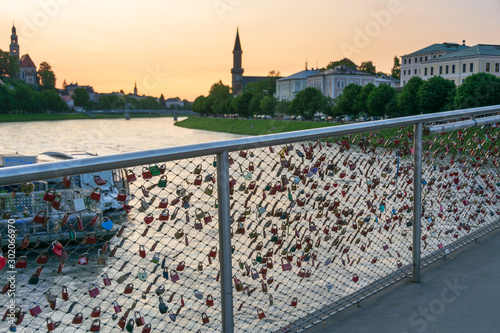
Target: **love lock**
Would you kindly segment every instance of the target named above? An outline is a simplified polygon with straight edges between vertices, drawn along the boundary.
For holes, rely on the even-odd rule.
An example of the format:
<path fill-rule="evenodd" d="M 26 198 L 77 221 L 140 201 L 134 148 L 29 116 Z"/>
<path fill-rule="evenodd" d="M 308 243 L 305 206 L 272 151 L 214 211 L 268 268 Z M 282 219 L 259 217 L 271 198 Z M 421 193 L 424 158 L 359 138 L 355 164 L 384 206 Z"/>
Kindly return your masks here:
<path fill-rule="evenodd" d="M 112 303 L 114 308 L 115 313 L 117 313 L 122 312 L 122 308 L 121 307 L 118 303 L 119 302 L 115 301 Z"/>
<path fill-rule="evenodd" d="M 91 315 L 92 318 L 96 318 L 100 317 L 101 313 L 101 308 L 98 306 L 97 306 L 92 310 Z"/>
<path fill-rule="evenodd" d="M 135 311 L 134 315 L 136 326 L 139 327 L 145 325 L 145 321 L 143 316 L 142 316 L 140 312 L 136 311 Z"/>
<path fill-rule="evenodd" d="M 126 294 L 130 294 L 132 293 L 134 288 L 132 283 L 128 283 L 130 284 L 127 284 L 125 288 L 123 293 Z"/>
<path fill-rule="evenodd" d="M 88 289 L 90 297 L 94 298 L 100 294 L 99 290 L 95 284 L 91 283 L 90 283 L 88 287 Z"/>
<path fill-rule="evenodd" d="M 141 268 L 137 274 L 137 276 L 140 280 L 144 281 L 146 280 L 148 275 L 144 268 Z"/>
<path fill-rule="evenodd" d="M 90 195 L 90 199 L 97 201 L 99 201 L 101 197 L 101 188 L 99 187 L 95 187 L 93 191 L 92 191 Z"/>

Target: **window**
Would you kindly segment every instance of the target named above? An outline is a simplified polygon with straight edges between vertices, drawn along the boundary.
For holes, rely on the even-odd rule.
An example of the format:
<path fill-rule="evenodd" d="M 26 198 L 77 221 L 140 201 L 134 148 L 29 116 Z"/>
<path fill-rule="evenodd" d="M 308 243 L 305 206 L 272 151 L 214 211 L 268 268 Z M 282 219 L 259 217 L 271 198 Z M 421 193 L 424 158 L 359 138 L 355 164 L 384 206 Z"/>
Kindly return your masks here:
<path fill-rule="evenodd" d="M 498 72 L 496 73 L 500 72 L 500 63 L 495 63 L 495 72 Z"/>
<path fill-rule="evenodd" d="M 407 60 L 405 59 L 403 59 L 403 64 L 406 64 L 407 62 Z"/>
<path fill-rule="evenodd" d="M 455 81 L 456 80 L 452 79 L 452 82 L 455 83 Z"/>
<path fill-rule="evenodd" d="M 428 68 L 426 66 L 424 69 L 424 76 L 425 76 L 429 75 L 427 74 L 428 72 Z"/>
<path fill-rule="evenodd" d="M 439 66 L 439 74 L 442 75 L 443 73 L 443 66 Z"/>
<path fill-rule="evenodd" d="M 414 61 L 416 62 L 414 63 L 417 63 L 418 58 L 416 56 Z"/>
<path fill-rule="evenodd" d="M 466 73 L 466 64 L 463 64 L 462 72 L 465 73 Z"/>
<path fill-rule="evenodd" d="M 433 55 L 433 58 L 436 58 L 436 55 Z"/>
<path fill-rule="evenodd" d="M 417 73 L 417 69 L 415 68 L 414 73 L 416 76 Z"/>
<path fill-rule="evenodd" d="M 406 75 L 406 70 L 403 70 L 403 75 Z"/>
<path fill-rule="evenodd" d="M 420 63 L 422 61 L 422 57 L 420 57 Z"/>
<path fill-rule="evenodd" d="M 473 73 L 474 69 L 474 63 L 470 63 L 470 72 Z"/>
<path fill-rule="evenodd" d="M 338 80 L 337 83 L 337 88 L 341 88 L 340 89 L 344 88 L 344 80 Z"/>
<path fill-rule="evenodd" d="M 403 81 L 403 87 L 406 83 L 406 81 Z"/>
<path fill-rule="evenodd" d="M 490 63 L 488 63 L 490 62 L 486 63 L 485 71 L 488 73 L 489 71 L 490 73 Z"/>
<path fill-rule="evenodd" d="M 449 74 L 449 65 L 446 65 L 445 68 L 445 74 Z"/>
<path fill-rule="evenodd" d="M 456 66 L 454 65 L 452 65 L 452 73 L 453 75 L 456 71 Z"/>
<path fill-rule="evenodd" d="M 411 58 L 408 58 L 408 64 L 411 64 Z"/>
<path fill-rule="evenodd" d="M 428 59 L 427 55 L 426 57 L 425 55 L 425 61 L 429 60 Z"/>
<path fill-rule="evenodd" d="M 357 80 L 356 79 L 355 84 L 359 85 L 359 80 Z"/>
<path fill-rule="evenodd" d="M 434 67 L 430 67 L 430 75 L 433 76 L 434 74 Z"/>

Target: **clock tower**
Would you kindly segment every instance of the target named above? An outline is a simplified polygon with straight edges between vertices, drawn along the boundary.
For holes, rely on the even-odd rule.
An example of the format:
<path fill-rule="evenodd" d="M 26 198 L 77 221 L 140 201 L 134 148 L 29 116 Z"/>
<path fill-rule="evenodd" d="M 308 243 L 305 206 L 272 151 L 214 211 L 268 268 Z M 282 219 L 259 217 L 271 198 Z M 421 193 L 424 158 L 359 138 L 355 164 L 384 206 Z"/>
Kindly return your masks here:
<path fill-rule="evenodd" d="M 241 94 L 242 90 L 243 76 L 244 69 L 242 67 L 242 52 L 239 35 L 239 29 L 237 30 L 236 38 L 233 53 L 233 68 L 231 69 L 232 77 L 232 91 L 233 95 L 237 95 Z"/>
<path fill-rule="evenodd" d="M 10 56 L 14 56 L 15 57 L 19 60 L 20 56 L 19 53 L 20 49 L 19 51 L 18 37 L 16 33 L 16 29 L 14 25 L 13 24 L 12 31 L 10 49 Z"/>

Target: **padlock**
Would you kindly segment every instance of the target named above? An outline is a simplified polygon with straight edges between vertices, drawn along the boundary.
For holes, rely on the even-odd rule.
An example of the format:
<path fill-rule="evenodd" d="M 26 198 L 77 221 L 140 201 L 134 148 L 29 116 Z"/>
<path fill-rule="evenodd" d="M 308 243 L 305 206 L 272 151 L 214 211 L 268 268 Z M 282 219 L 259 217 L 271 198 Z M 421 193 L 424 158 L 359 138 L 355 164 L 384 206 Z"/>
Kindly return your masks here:
<path fill-rule="evenodd" d="M 130 284 L 127 284 L 125 288 L 123 293 L 126 294 L 130 294 L 132 293 L 134 288 L 132 283 L 128 283 Z"/>
<path fill-rule="evenodd" d="M 120 189 L 117 195 L 116 200 L 121 202 L 125 202 L 127 199 L 127 193 L 126 189 L 122 188 L 123 189 Z"/>
<path fill-rule="evenodd" d="M 296 307 L 298 302 L 297 299 L 297 297 L 293 297 L 291 302 L 291 306 L 294 307 Z"/>
<path fill-rule="evenodd" d="M 71 187 L 71 176 L 66 176 L 68 177 L 63 177 L 62 183 L 64 187 L 69 188 Z"/>
<path fill-rule="evenodd" d="M 159 310 L 161 314 L 166 314 L 168 311 L 168 307 L 163 300 L 163 299 L 160 295 L 159 300 Z"/>
<path fill-rule="evenodd" d="M 214 306 L 214 302 L 213 297 L 210 293 L 208 296 L 207 294 L 206 301 L 206 305 L 209 306 Z"/>
<path fill-rule="evenodd" d="M 183 261 L 181 261 L 177 266 L 176 270 L 179 271 L 183 271 L 185 267 L 185 262 Z"/>
<path fill-rule="evenodd" d="M 47 219 L 46 214 L 47 214 L 45 210 L 39 210 L 33 219 L 33 222 L 36 223 L 41 224 L 45 223 L 46 219 Z"/>
<path fill-rule="evenodd" d="M 93 191 L 91 193 L 89 197 L 90 197 L 90 199 L 97 201 L 99 201 L 101 197 L 101 188 L 99 187 L 95 187 Z"/>
<path fill-rule="evenodd" d="M 133 332 L 134 326 L 134 319 L 129 319 L 126 324 L 125 329 L 129 332 Z"/>
<path fill-rule="evenodd" d="M 29 303 L 29 311 L 32 316 L 36 316 L 42 312 L 41 308 L 40 307 L 36 302 L 33 301 Z"/>
<path fill-rule="evenodd" d="M 265 318 L 266 317 L 264 312 L 263 310 L 259 308 L 260 309 L 257 309 L 258 318 L 261 319 Z"/>
<path fill-rule="evenodd" d="M 119 313 L 122 312 L 122 309 L 118 302 L 116 300 L 112 302 L 115 313 Z"/>
<path fill-rule="evenodd" d="M 209 323 L 209 319 L 205 312 L 203 312 L 201 316 L 202 316 L 202 321 L 203 325 L 207 324 Z"/>
<path fill-rule="evenodd" d="M 142 333 L 150 333 L 152 329 L 152 328 L 151 324 L 146 324 L 143 328 Z"/>
<path fill-rule="evenodd" d="M 88 289 L 90 297 L 94 298 L 100 294 L 98 287 L 93 283 L 89 283 Z"/>
<path fill-rule="evenodd" d="M 292 265 L 287 259 L 287 258 L 282 257 L 281 259 L 281 263 L 282 269 L 283 271 L 287 271 L 292 269 Z"/>
<path fill-rule="evenodd" d="M 135 311 L 134 315 L 136 326 L 139 327 L 145 325 L 145 321 L 143 316 L 142 316 L 140 312 L 136 311 Z"/>
<path fill-rule="evenodd" d="M 173 270 L 171 270 L 170 275 L 171 281 L 174 282 L 178 281 L 180 278 L 177 272 Z"/>
<path fill-rule="evenodd" d="M 213 246 L 215 247 L 212 247 L 209 253 L 209 257 L 214 258 L 217 256 L 217 247 Z"/>
<path fill-rule="evenodd" d="M 198 264 L 198 268 L 197 266 L 198 271 L 203 271 L 203 264 L 204 263 L 200 262 Z"/>
<path fill-rule="evenodd" d="M 101 313 L 101 308 L 98 306 L 97 306 L 92 310 L 91 315 L 92 318 L 96 318 L 100 317 Z"/>
<path fill-rule="evenodd" d="M 103 273 L 102 276 L 104 285 L 107 286 L 111 285 L 111 281 L 107 273 Z"/>
<path fill-rule="evenodd" d="M 168 277 L 169 273 L 168 275 L 168 267 L 164 267 L 163 269 L 163 273 L 162 274 L 163 278 L 168 279 L 169 275 Z"/>
<path fill-rule="evenodd" d="M 353 282 L 356 282 L 354 283 L 358 282 L 359 278 L 360 277 L 356 274 L 354 274 L 352 278 Z"/>
<path fill-rule="evenodd" d="M 88 253 L 84 253 L 79 256 L 78 263 L 80 265 L 87 265 L 89 260 L 89 255 Z"/>
<path fill-rule="evenodd" d="M 64 301 L 70 300 L 69 299 L 69 295 L 67 289 L 66 285 L 65 287 L 64 285 L 62 288 L 62 296 L 61 296 Z"/>
<path fill-rule="evenodd" d="M 148 275 L 145 269 L 143 268 L 141 268 L 137 274 L 137 276 L 140 280 L 144 281 L 146 280 Z"/>
<path fill-rule="evenodd" d="M 202 165 L 200 164 L 198 164 L 195 168 L 193 172 L 193 174 L 196 174 L 197 175 L 201 173 L 202 169 Z"/>
<path fill-rule="evenodd" d="M 46 191 L 43 197 L 43 200 L 48 202 L 52 202 L 55 198 L 56 194 L 56 192 L 54 188 L 50 188 L 50 189 Z"/>
<path fill-rule="evenodd" d="M 143 167 L 142 170 L 142 178 L 145 180 L 152 178 L 153 175 L 152 174 L 151 169 L 150 171 L 147 167 Z"/>
<path fill-rule="evenodd" d="M 100 321 L 99 319 L 95 319 L 92 323 L 90 328 L 90 332 L 99 332 L 100 330 Z"/>
<path fill-rule="evenodd" d="M 51 203 L 51 207 L 57 210 L 59 210 L 61 205 L 61 196 L 58 194 L 56 194 L 54 199 Z"/>
<path fill-rule="evenodd" d="M 212 184 L 208 184 L 204 191 L 205 194 L 212 196 L 214 188 Z"/>
<path fill-rule="evenodd" d="M 167 177 L 168 176 L 164 175 L 162 176 L 161 176 L 159 181 L 157 185 L 160 188 L 165 188 L 167 185 Z"/>
<path fill-rule="evenodd" d="M 80 311 L 79 313 L 76 313 L 72 320 L 72 324 L 81 324 L 83 321 L 83 315 Z"/>
<path fill-rule="evenodd" d="M 144 245 L 139 245 L 139 253 L 140 257 L 145 258 L 146 256 L 146 251 Z"/>
<path fill-rule="evenodd" d="M 162 286 L 161 286 L 157 288 L 156 287 L 155 293 L 159 296 L 160 296 L 165 292 L 165 288 L 163 284 Z"/>

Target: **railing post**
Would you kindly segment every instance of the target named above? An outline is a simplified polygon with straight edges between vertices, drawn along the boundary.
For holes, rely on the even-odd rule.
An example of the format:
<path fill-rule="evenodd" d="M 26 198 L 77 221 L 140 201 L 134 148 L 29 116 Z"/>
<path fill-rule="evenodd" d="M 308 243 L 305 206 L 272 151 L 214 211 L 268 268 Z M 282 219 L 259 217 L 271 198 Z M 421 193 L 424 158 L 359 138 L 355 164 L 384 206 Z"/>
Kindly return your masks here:
<path fill-rule="evenodd" d="M 418 283 L 420 282 L 421 240 L 421 220 L 422 202 L 421 198 L 422 178 L 422 168 L 423 144 L 422 139 L 423 127 L 423 123 L 414 124 L 414 175 L 413 184 L 414 184 L 413 197 L 413 258 L 412 281 Z"/>
<path fill-rule="evenodd" d="M 229 160 L 228 151 L 226 150 L 217 155 L 217 179 L 218 201 L 219 232 L 220 256 L 220 270 L 221 292 L 222 329 L 223 333 L 234 333 L 233 307 L 232 282 L 232 264 L 231 241 L 231 234 L 230 230 L 231 226 L 230 215 L 229 170 Z"/>

